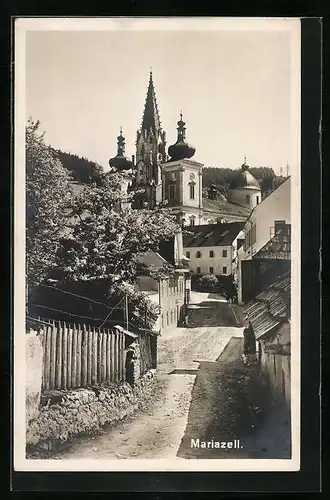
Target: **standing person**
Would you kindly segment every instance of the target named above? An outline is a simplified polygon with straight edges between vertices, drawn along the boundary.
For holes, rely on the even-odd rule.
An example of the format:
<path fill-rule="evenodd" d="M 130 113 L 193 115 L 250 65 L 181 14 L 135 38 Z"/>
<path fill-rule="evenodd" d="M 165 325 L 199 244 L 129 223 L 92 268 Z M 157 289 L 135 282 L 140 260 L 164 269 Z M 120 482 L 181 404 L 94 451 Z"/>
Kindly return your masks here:
<path fill-rule="evenodd" d="M 251 322 L 247 316 L 245 318 L 245 327 L 243 331 L 243 358 L 244 364 L 248 364 L 253 360 L 255 359 L 256 351 L 256 342 L 253 328 Z"/>

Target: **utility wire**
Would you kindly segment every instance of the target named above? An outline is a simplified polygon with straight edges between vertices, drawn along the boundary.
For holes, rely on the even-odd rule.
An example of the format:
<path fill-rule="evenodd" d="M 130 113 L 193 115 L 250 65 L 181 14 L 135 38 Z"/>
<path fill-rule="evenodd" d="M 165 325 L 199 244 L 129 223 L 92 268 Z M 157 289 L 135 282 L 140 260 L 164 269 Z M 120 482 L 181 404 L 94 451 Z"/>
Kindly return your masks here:
<path fill-rule="evenodd" d="M 63 290 L 54 286 L 46 285 L 42 284 L 41 287 L 43 287 L 55 290 L 61 292 L 61 293 L 70 295 L 87 300 L 96 304 L 102 305 L 109 309 L 112 307 L 106 304 L 95 300 L 88 297 L 84 296 L 71 292 Z"/>
<path fill-rule="evenodd" d="M 32 304 L 36 307 L 38 307 L 54 311 L 62 313 L 69 316 L 76 317 L 82 319 L 89 319 L 94 321 L 96 320 L 103 321 L 103 319 L 101 318 L 90 317 L 86 316 L 82 316 L 75 314 L 66 312 L 66 311 L 61 310 L 39 304 Z"/>
<path fill-rule="evenodd" d="M 101 324 L 99 328 L 101 328 L 105 323 L 108 319 L 109 317 L 112 313 L 117 307 L 117 306 L 121 304 L 125 298 L 124 296 L 111 310 L 104 320 L 102 324 Z"/>

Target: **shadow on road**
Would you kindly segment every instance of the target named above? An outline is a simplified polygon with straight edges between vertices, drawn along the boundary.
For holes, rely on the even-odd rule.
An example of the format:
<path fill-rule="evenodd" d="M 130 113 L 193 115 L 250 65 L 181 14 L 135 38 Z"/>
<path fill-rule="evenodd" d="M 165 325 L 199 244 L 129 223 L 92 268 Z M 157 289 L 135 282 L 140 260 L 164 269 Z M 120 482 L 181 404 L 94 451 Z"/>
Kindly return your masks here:
<path fill-rule="evenodd" d="M 181 458 L 193 459 L 246 458 L 290 458 L 290 425 L 288 421 L 278 420 L 275 410 L 270 413 L 264 410 L 267 400 L 267 388 L 260 379 L 257 365 L 244 366 L 241 358 L 242 350 L 242 338 L 232 337 L 216 362 L 201 362 L 198 370 L 189 370 L 197 375 L 194 384 L 187 425 L 177 455 Z M 239 439 L 242 449 L 198 448 L 192 447 L 192 439 L 209 442 L 213 441 L 224 442 L 233 441 Z"/>

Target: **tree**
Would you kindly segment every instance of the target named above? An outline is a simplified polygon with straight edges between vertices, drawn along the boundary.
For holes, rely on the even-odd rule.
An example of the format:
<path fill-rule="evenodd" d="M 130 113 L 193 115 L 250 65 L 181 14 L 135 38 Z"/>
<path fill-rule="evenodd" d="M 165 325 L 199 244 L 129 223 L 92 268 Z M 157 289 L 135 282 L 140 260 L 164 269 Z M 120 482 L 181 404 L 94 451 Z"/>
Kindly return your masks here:
<path fill-rule="evenodd" d="M 70 235 L 64 241 L 59 253 L 59 262 L 68 280 L 76 280 L 107 279 L 111 285 L 117 282 L 135 282 L 139 265 L 138 256 L 142 253 L 152 250 L 157 251 L 161 240 L 169 240 L 180 228 L 167 209 L 160 207 L 153 210 L 143 209 L 120 209 L 120 203 L 127 195 L 121 190 L 122 180 L 121 175 L 117 173 L 111 173 L 103 177 L 102 185 L 85 188 L 73 201 L 71 215 L 75 217 L 77 222 L 74 226 Z"/>
<path fill-rule="evenodd" d="M 201 276 L 198 281 L 199 286 L 203 289 L 210 290 L 210 291 L 215 289 L 218 285 L 218 280 L 216 276 L 214 275 L 203 275 L 205 276 Z"/>
<path fill-rule="evenodd" d="M 109 289 L 109 297 L 128 295 L 131 309 L 135 300 L 135 310 L 144 309 L 143 317 L 148 319 L 147 323 L 150 328 L 154 314 L 152 303 L 140 292 L 132 291 L 141 271 L 140 255 L 148 251 L 158 251 L 160 242 L 172 238 L 176 232 L 180 231 L 180 227 L 167 208 L 159 207 L 153 210 L 143 209 L 135 210 L 130 208 L 120 209 L 120 202 L 127 197 L 127 193 L 123 192 L 122 187 L 123 177 L 118 173 L 109 173 L 102 176 L 102 183 L 84 189 L 73 201 L 72 208 L 72 215 L 77 219 L 70 235 L 63 240 L 58 253 L 58 265 L 63 273 L 63 280 L 107 280 Z M 130 315 L 136 326 L 139 322 L 137 318 L 139 315 L 130 310 Z M 150 274 L 155 272 L 150 268 Z M 148 271 L 144 267 L 144 274 Z"/>
<path fill-rule="evenodd" d="M 70 195 L 69 175 L 60 162 L 54 155 L 50 147 L 44 143 L 44 133 L 40 132 L 40 121 L 35 122 L 30 118 L 26 127 L 26 254 L 27 276 L 27 293 L 32 288 L 38 285 L 46 276 L 55 263 L 55 257 L 59 244 L 59 236 L 65 222 L 67 205 Z"/>
<path fill-rule="evenodd" d="M 86 184 L 99 183 L 100 178 L 103 173 L 103 169 L 98 163 L 91 161 L 86 158 L 73 154 L 53 149 L 54 155 L 56 155 L 61 162 L 64 168 L 69 171 L 73 179 L 79 183 Z"/>

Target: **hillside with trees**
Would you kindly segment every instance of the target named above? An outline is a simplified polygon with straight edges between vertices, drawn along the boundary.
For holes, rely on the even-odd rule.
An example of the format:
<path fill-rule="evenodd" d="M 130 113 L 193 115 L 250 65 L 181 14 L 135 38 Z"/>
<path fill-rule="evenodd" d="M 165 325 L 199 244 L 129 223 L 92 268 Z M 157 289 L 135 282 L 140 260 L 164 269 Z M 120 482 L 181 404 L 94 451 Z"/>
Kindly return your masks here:
<path fill-rule="evenodd" d="M 58 158 L 64 168 L 70 172 L 72 179 L 79 183 L 84 184 L 91 184 L 96 182 L 98 184 L 101 176 L 104 171 L 103 170 L 102 166 L 95 162 L 83 157 L 78 156 L 78 155 L 61 151 L 61 150 L 52 148 L 54 156 Z"/>

